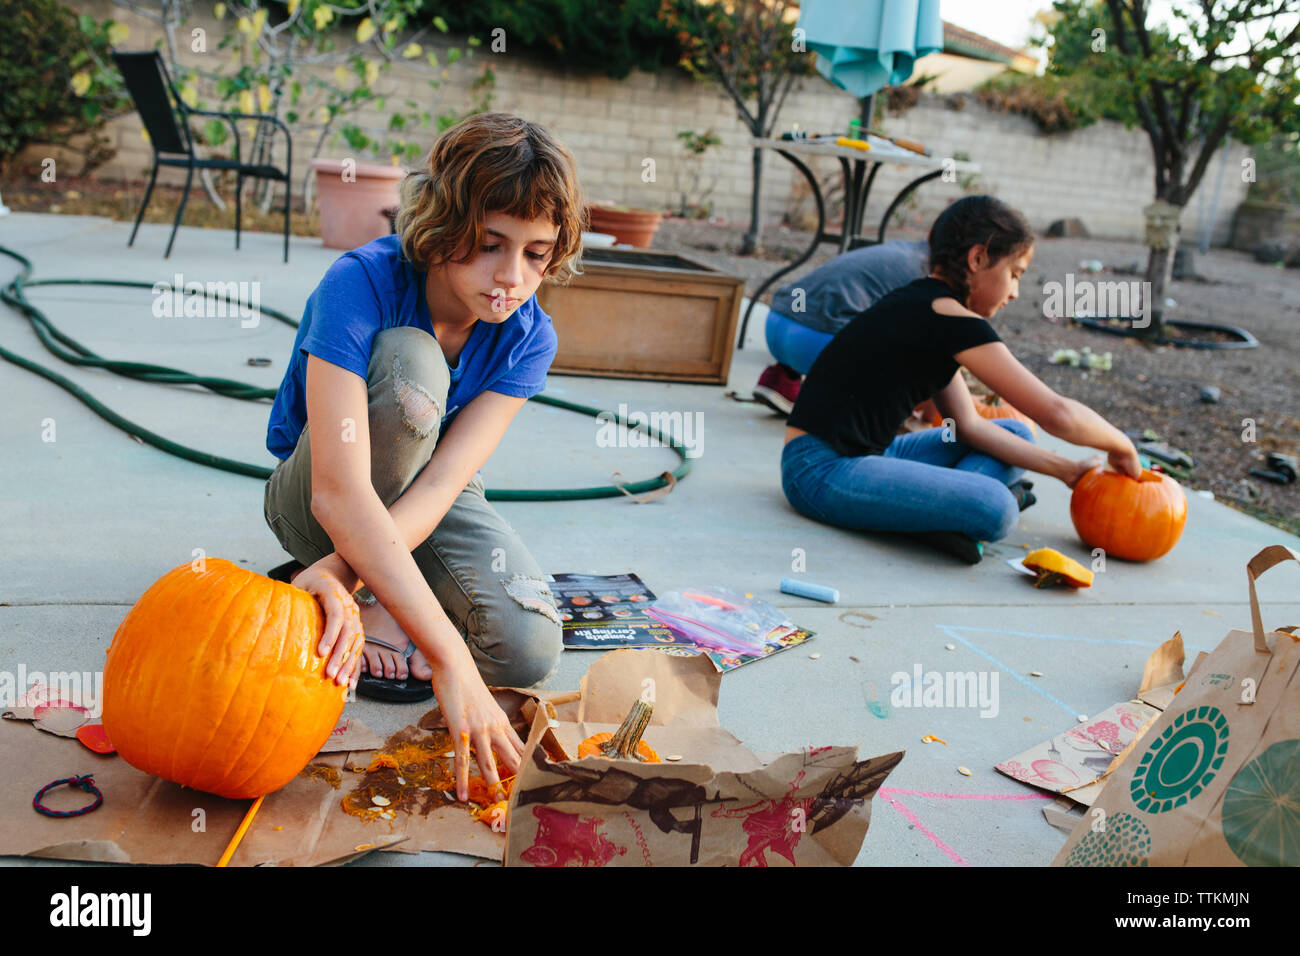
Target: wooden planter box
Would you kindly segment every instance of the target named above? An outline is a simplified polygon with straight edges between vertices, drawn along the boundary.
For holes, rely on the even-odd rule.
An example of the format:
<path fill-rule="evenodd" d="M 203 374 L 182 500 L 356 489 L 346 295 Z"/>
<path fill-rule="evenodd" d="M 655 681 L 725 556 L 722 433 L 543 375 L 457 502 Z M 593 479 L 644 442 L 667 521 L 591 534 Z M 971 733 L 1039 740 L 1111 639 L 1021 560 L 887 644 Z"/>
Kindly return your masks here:
<path fill-rule="evenodd" d="M 679 255 L 641 250 L 589 249 L 583 252 L 583 273 L 564 286 L 544 284 L 537 294 L 542 308 L 552 317 L 559 341 L 557 356 L 551 370 L 556 373 L 717 384 L 727 383 L 744 285 L 743 280 L 720 272 L 704 264 Z"/>

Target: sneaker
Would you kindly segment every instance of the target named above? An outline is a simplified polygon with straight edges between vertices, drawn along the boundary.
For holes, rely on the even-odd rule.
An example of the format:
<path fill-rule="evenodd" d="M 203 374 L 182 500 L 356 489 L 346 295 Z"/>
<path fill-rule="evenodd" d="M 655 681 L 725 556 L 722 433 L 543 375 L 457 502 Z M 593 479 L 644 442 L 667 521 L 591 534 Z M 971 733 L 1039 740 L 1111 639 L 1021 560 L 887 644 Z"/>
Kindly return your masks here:
<path fill-rule="evenodd" d="M 788 416 L 792 411 L 800 389 L 802 377 L 784 365 L 777 363 L 765 368 L 753 392 L 754 398 L 784 416 Z"/>
<path fill-rule="evenodd" d="M 1021 478 L 1007 487 L 1016 499 L 1019 511 L 1023 512 L 1038 500 L 1031 490 L 1033 486 L 1032 482 Z"/>
<path fill-rule="evenodd" d="M 983 552 L 983 544 L 959 532 L 951 531 L 935 531 L 916 534 L 917 539 L 954 556 L 968 564 L 974 565 L 981 561 Z"/>

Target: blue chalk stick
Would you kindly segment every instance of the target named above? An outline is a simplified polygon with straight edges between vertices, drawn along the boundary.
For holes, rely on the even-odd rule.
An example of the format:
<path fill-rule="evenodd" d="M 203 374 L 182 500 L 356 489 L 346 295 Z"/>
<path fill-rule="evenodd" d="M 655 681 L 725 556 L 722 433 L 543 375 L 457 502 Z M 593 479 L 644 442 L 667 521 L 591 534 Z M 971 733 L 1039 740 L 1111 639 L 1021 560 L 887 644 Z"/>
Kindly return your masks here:
<path fill-rule="evenodd" d="M 786 577 L 780 581 L 780 590 L 784 593 L 816 600 L 828 603 L 837 603 L 839 599 L 839 590 Z"/>

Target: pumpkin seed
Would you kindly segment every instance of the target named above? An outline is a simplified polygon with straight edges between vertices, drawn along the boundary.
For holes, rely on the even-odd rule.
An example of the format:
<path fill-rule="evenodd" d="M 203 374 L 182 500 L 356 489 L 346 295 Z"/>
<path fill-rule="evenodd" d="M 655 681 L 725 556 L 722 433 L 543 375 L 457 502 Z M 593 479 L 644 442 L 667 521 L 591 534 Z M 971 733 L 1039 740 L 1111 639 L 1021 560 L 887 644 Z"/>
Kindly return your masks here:
<path fill-rule="evenodd" d="M 951 651 L 955 651 L 955 645 L 951 643 L 947 643 L 949 644 L 945 644 L 945 649 Z"/>
<path fill-rule="evenodd" d="M 399 785 L 405 785 L 406 782 L 404 778 L 399 776 L 398 778 L 397 776 L 397 781 Z"/>
<path fill-rule="evenodd" d="M 391 801 L 383 796 L 376 795 L 372 797 L 372 804 L 382 807 L 389 806 Z"/>
<path fill-rule="evenodd" d="M 972 771 L 964 766 L 959 766 L 957 769 L 959 773 L 965 776 L 972 776 Z"/>
<path fill-rule="evenodd" d="M 1042 672 L 1035 670 L 1030 670 L 1030 676 L 1039 677 L 1043 676 Z"/>
<path fill-rule="evenodd" d="M 679 760 L 683 759 L 681 754 L 670 754 L 666 755 L 665 759 L 672 762 L 681 761 Z"/>
<path fill-rule="evenodd" d="M 1087 722 L 1090 718 L 1086 715 L 1078 715 L 1077 719 L 1079 723 Z"/>
<path fill-rule="evenodd" d="M 820 653 L 813 653 L 809 655 L 809 659 L 816 660 L 820 658 Z"/>

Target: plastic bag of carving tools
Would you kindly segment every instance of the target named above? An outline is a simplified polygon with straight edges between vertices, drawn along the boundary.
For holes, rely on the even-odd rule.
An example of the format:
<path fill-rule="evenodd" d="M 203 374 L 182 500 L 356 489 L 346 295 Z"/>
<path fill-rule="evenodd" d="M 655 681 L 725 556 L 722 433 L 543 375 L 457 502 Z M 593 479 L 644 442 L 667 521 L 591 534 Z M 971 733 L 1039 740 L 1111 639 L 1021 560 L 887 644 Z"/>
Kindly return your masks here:
<path fill-rule="evenodd" d="M 742 654 L 761 654 L 769 642 L 794 629 L 794 625 L 776 608 L 748 594 L 718 587 L 708 587 L 668 592 L 646 608 L 645 613 L 703 649 Z"/>

